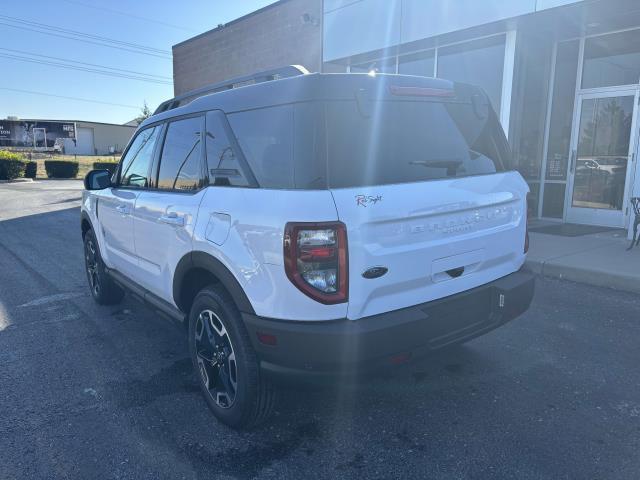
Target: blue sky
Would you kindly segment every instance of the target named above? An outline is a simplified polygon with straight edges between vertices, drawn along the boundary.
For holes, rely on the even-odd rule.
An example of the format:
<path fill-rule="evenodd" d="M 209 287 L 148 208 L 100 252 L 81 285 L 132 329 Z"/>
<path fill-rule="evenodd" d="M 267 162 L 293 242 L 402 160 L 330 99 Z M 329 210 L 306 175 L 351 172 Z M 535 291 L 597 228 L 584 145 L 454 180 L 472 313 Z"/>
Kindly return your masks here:
<path fill-rule="evenodd" d="M 4 2 L 0 14 L 0 119 L 10 115 L 26 118 L 89 120 L 116 123 L 127 122 L 139 114 L 139 110 L 145 99 L 152 110 L 162 101 L 173 96 L 173 85 L 151 83 L 21 61 L 5 55 L 27 57 L 39 60 L 60 62 L 41 55 L 112 67 L 164 77 L 172 78 L 172 62 L 170 58 L 161 58 L 77 41 L 5 25 L 18 25 L 33 29 L 33 24 L 18 23 L 8 17 L 115 39 L 168 51 L 172 45 L 269 4 L 275 0 L 190 0 L 179 2 L 172 0 L 34 0 L 22 2 L 15 1 Z M 14 91 L 25 90 L 127 105 L 132 107 L 99 104 Z"/>

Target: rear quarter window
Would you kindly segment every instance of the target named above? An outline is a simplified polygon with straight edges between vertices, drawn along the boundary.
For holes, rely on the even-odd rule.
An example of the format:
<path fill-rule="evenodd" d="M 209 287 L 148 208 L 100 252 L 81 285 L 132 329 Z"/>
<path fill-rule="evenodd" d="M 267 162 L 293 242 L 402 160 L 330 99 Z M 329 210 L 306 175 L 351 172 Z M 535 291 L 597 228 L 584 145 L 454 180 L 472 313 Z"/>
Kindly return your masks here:
<path fill-rule="evenodd" d="M 237 155 L 234 147 L 225 127 L 224 114 L 218 111 L 207 112 L 206 119 L 206 151 L 209 181 L 211 185 L 220 186 L 230 186 L 245 187 L 249 186 L 249 182 L 244 173 L 243 168 Z"/>
<path fill-rule="evenodd" d="M 229 114 L 227 118 L 248 163 L 261 188 L 289 189 L 294 187 L 293 134 L 293 105 L 284 105 Z"/>

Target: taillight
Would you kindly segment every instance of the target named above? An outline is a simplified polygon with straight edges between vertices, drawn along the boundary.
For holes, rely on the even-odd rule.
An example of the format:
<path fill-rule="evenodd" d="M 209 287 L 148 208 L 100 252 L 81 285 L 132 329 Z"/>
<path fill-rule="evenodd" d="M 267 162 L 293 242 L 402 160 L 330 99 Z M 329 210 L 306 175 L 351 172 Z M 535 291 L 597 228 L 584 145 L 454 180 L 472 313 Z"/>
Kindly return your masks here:
<path fill-rule="evenodd" d="M 286 223 L 284 239 L 284 252 L 285 270 L 288 277 L 295 286 L 309 297 L 324 304 L 334 304 L 346 302 L 348 298 L 348 280 L 347 237 L 345 225 L 339 221 L 328 223 Z"/>

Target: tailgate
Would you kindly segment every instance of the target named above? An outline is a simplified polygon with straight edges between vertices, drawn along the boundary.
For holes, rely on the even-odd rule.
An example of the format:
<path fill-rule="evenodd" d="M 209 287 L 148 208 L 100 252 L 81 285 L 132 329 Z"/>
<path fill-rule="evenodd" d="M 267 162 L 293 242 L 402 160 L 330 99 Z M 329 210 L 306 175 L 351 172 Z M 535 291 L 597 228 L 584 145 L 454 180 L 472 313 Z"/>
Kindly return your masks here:
<path fill-rule="evenodd" d="M 349 250 L 349 295 L 348 318 L 355 319 L 411 306 L 458 293 L 484 284 L 518 270 L 524 262 L 524 244 L 526 224 L 526 195 L 528 187 L 520 175 L 514 171 L 494 174 L 394 185 L 332 189 L 339 219 L 346 224 Z M 364 278 L 363 273 L 374 267 L 383 267 L 389 270 L 378 278 Z"/>

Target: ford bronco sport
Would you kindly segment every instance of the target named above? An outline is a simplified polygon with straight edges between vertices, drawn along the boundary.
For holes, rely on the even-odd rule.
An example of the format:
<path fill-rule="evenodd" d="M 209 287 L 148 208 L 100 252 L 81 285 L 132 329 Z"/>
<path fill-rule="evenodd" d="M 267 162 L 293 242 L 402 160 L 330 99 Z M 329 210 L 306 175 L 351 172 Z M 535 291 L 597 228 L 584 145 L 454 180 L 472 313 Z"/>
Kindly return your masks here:
<path fill-rule="evenodd" d="M 206 401 L 217 418 L 232 427 L 247 427 L 267 417 L 275 401 L 274 377 L 292 375 L 350 374 L 406 361 L 438 348 L 466 341 L 493 329 L 523 313 L 532 301 L 534 277 L 522 269 L 527 249 L 527 183 L 512 169 L 507 141 L 485 93 L 475 87 L 437 79 L 396 75 L 338 74 L 301 74 L 271 81 L 240 82 L 170 100 L 140 126 L 123 155 L 115 175 L 96 170 L 86 176 L 81 215 L 87 274 L 92 296 L 100 305 L 120 302 L 126 289 L 145 301 L 155 310 L 187 324 L 190 352 Z"/>

